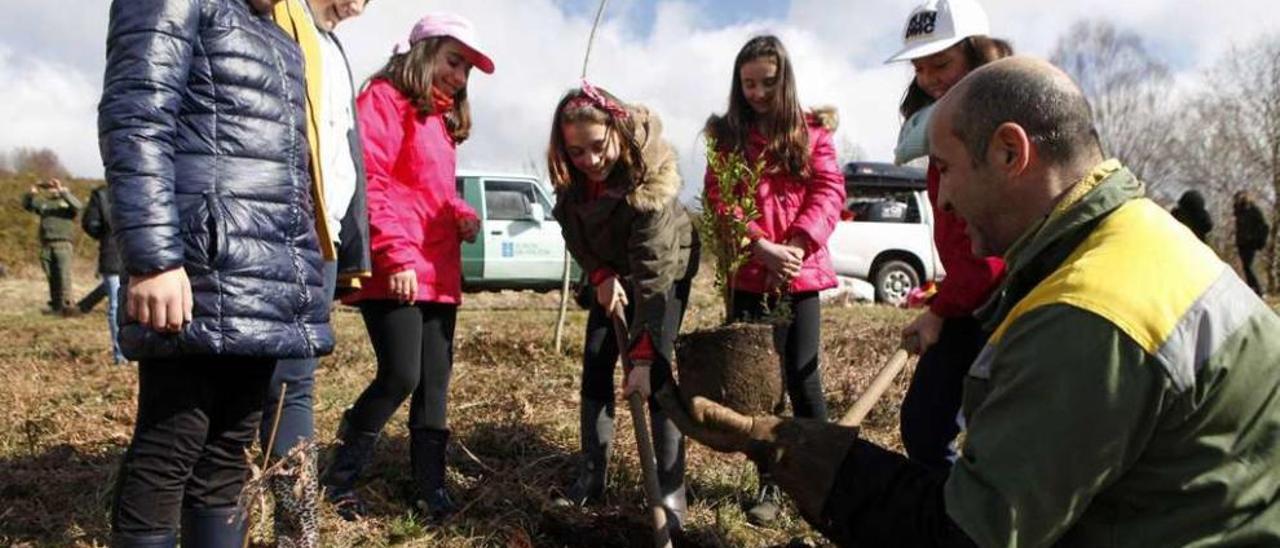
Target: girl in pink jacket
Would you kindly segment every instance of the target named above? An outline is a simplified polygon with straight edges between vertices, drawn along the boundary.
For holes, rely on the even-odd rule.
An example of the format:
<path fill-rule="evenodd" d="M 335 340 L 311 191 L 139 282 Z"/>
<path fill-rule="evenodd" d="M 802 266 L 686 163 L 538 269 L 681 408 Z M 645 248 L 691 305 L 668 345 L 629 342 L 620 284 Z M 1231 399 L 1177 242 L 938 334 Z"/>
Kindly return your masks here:
<path fill-rule="evenodd" d="M 447 390 L 452 366 L 452 345 L 457 309 L 461 301 L 460 242 L 474 240 L 479 226 L 477 214 L 457 195 L 455 188 L 456 146 L 468 137 L 471 125 L 466 85 L 472 66 L 491 74 L 494 64 L 480 49 L 471 22 L 453 14 L 430 14 L 416 23 L 407 45 L 399 46 L 384 68 L 373 77 L 356 101 L 367 170 L 373 276 L 360 291 L 343 300 L 360 308 L 377 358 L 377 375 L 344 416 L 338 434 L 341 444 L 322 480 L 328 497 L 342 517 L 350 520 L 365 512 L 352 487 L 369 459 L 378 434 L 402 402 L 412 394 L 409 417 L 411 469 L 416 493 L 413 502 L 435 520 L 457 511 L 444 482 L 446 447 L 449 435 L 446 419 Z"/>
<path fill-rule="evenodd" d="M 783 350 L 782 367 L 794 416 L 827 419 L 819 366 L 821 310 L 817 291 L 837 285 L 826 243 L 836 224 L 845 199 L 845 188 L 832 137 L 836 120 L 834 110 L 804 112 L 798 103 L 795 79 L 787 53 L 781 41 L 773 36 L 760 36 L 747 41 L 736 57 L 727 113 L 710 117 L 704 132 L 715 140 L 723 153 L 743 153 L 751 166 L 763 157 L 765 168 L 755 195 L 760 216 L 749 224 L 752 258 L 734 278 L 734 313 L 737 319 L 758 318 L 784 298 L 790 304 L 791 318 L 778 347 Z M 761 470 L 761 487 L 747 516 L 758 525 L 774 521 L 779 508 L 778 488 L 768 480 L 768 470 Z M 708 169 L 703 189 L 713 210 L 703 213 L 725 215 L 715 175 Z"/>

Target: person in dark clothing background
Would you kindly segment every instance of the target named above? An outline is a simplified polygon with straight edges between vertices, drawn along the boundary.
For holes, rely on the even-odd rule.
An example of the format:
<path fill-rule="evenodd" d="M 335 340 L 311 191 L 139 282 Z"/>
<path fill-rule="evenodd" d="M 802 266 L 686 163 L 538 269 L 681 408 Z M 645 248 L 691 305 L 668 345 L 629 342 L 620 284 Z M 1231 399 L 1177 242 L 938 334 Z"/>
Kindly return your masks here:
<path fill-rule="evenodd" d="M 1205 206 L 1205 200 L 1202 194 L 1197 190 L 1192 189 L 1184 192 L 1171 212 L 1174 218 L 1186 226 L 1203 242 L 1207 242 L 1207 236 L 1213 227 L 1212 219 Z"/>
<path fill-rule="evenodd" d="M 98 272 L 102 280 L 99 287 L 108 299 L 107 318 L 112 345 L 113 359 L 116 365 L 128 362 L 120 348 L 116 318 L 118 307 L 118 294 L 122 264 L 117 243 L 112 235 L 111 224 L 111 208 L 108 188 L 105 184 L 93 189 L 89 202 L 81 221 L 82 228 L 90 236 L 99 242 Z M 82 303 L 81 310 L 87 311 Z"/>
<path fill-rule="evenodd" d="M 1259 282 L 1253 271 L 1253 260 L 1257 253 L 1265 248 L 1270 228 L 1261 209 L 1247 190 L 1240 190 L 1234 196 L 1234 214 L 1236 226 L 1236 243 L 1247 284 L 1258 294 L 1262 295 L 1263 291 Z"/>

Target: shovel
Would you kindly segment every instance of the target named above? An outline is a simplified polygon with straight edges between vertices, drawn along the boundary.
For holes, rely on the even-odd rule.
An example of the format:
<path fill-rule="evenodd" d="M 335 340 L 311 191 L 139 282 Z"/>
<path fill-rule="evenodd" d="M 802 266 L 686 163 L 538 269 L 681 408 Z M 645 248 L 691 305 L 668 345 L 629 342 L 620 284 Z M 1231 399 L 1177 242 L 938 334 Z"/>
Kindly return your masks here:
<path fill-rule="evenodd" d="M 645 492 L 654 530 L 654 546 L 661 548 L 670 548 L 672 544 L 667 526 L 667 515 L 662 503 L 662 498 L 657 474 L 655 454 L 647 423 L 644 398 L 639 393 L 632 393 L 627 399 L 632 420 L 643 473 Z M 625 317 L 619 306 L 611 313 L 619 354 L 627 370 L 631 369 L 632 365 L 627 352 L 629 331 Z"/>

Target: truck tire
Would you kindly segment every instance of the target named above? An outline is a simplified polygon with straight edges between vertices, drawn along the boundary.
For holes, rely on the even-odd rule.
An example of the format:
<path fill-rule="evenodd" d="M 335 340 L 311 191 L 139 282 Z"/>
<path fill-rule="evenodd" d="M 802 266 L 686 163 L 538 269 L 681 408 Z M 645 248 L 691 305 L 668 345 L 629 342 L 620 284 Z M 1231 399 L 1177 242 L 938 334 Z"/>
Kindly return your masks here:
<path fill-rule="evenodd" d="M 903 306 L 912 290 L 920 285 L 920 278 L 914 267 L 904 260 L 892 259 L 880 263 L 873 276 L 877 302 L 897 306 Z"/>

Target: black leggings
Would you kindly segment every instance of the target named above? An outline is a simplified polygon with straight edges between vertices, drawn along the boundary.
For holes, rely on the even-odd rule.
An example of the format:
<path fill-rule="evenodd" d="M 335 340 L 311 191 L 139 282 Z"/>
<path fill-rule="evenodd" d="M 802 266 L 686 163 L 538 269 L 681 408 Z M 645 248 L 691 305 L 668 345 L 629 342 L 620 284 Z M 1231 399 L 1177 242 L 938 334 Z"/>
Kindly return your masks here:
<path fill-rule="evenodd" d="M 945 319 L 937 342 L 920 357 L 900 410 L 900 428 L 903 444 L 909 458 L 935 469 L 948 469 L 956 457 L 955 440 L 960 430 L 959 413 L 962 401 L 963 383 L 971 366 L 986 343 L 987 336 L 977 319 L 968 316 Z"/>
<path fill-rule="evenodd" d="M 447 428 L 447 395 L 453 360 L 453 343 L 457 311 L 457 305 L 425 302 L 408 305 L 392 301 L 362 301 L 359 306 L 377 358 L 377 375 L 355 402 L 347 418 L 354 428 L 367 432 L 380 432 L 402 402 L 412 394 L 409 417 L 409 428 L 427 428 L 443 430 Z"/>
<path fill-rule="evenodd" d="M 257 431 L 275 360 L 228 357 L 189 357 L 139 361 L 138 413 L 133 438 L 121 464 L 117 477 L 112 515 L 112 530 L 118 533 L 153 534 L 178 530 L 181 508 L 203 509 L 235 506 L 248 473 L 245 452 Z"/>
<path fill-rule="evenodd" d="M 791 321 L 785 329 L 776 330 L 779 337 L 775 345 L 782 351 L 782 372 L 794 416 L 827 420 L 827 411 L 822 386 L 820 367 L 821 329 L 821 312 L 819 294 L 815 292 L 803 292 L 786 295 L 782 298 L 790 302 Z M 759 319 L 765 315 L 766 298 L 760 294 L 736 291 L 733 299 L 735 319 L 744 320 Z M 767 300 L 771 308 L 777 308 L 778 300 L 772 297 Z"/>

